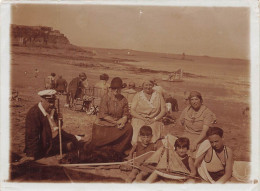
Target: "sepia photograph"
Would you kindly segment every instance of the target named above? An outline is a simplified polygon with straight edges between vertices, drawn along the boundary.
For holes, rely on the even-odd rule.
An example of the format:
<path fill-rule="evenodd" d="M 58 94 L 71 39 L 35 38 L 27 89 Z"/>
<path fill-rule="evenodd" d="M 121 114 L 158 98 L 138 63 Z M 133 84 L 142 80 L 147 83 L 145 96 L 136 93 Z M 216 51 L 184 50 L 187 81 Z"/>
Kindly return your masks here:
<path fill-rule="evenodd" d="M 256 166 L 252 166 L 252 135 L 254 130 L 258 133 L 259 124 L 252 125 L 252 78 L 251 74 L 252 58 L 250 21 L 251 7 L 206 6 L 184 6 L 132 4 L 53 4 L 11 3 L 10 7 L 9 42 L 10 56 L 9 116 L 9 149 L 5 153 L 9 155 L 8 178 L 4 181 L 12 183 L 90 183 L 165 184 L 169 185 L 192 184 L 241 184 L 250 186 L 259 183 L 257 177 L 252 177 L 252 171 Z"/>

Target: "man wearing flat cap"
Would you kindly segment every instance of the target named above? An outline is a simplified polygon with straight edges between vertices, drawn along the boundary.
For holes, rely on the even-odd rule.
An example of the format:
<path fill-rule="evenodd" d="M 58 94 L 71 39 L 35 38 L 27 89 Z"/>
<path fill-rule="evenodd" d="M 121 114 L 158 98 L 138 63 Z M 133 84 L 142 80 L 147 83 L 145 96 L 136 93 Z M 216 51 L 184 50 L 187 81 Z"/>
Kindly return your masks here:
<path fill-rule="evenodd" d="M 83 72 L 78 75 L 80 76 L 75 78 L 69 83 L 68 90 L 67 98 L 67 102 L 66 106 L 72 106 L 73 103 L 76 98 L 81 98 L 83 97 L 84 89 L 86 88 L 83 82 L 87 80 L 87 77 L 85 73 Z"/>
<path fill-rule="evenodd" d="M 35 160 L 47 156 L 54 155 L 59 153 L 59 143 L 58 128 L 56 124 L 58 124 L 58 114 L 55 108 L 56 90 L 49 89 L 38 92 L 38 94 L 41 98 L 40 102 L 32 107 L 28 112 L 26 117 L 25 126 L 26 131 L 25 134 L 25 149 L 26 157 L 22 160 Z M 62 147 L 64 152 L 68 151 L 74 147 L 77 147 L 78 142 L 76 136 L 69 134 L 62 130 L 61 132 L 62 138 Z"/>

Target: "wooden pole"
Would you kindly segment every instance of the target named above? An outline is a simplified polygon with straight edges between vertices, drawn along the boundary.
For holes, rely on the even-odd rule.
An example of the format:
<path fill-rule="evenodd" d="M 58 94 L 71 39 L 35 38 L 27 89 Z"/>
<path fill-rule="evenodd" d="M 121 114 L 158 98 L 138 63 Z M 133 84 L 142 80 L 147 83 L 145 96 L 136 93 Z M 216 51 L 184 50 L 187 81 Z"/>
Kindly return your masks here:
<path fill-rule="evenodd" d="M 166 159 L 167 157 L 167 168 L 166 169 L 168 173 L 169 171 L 169 143 L 168 136 L 166 136 L 167 146 L 166 145 L 167 149 L 166 147 L 167 154 Z"/>
<path fill-rule="evenodd" d="M 58 121 L 59 135 L 59 139 L 60 153 L 60 157 L 62 160 L 62 140 L 61 129 L 61 125 L 60 110 L 60 104 L 59 99 L 57 99 L 57 103 L 58 107 L 57 105 L 58 109 Z"/>

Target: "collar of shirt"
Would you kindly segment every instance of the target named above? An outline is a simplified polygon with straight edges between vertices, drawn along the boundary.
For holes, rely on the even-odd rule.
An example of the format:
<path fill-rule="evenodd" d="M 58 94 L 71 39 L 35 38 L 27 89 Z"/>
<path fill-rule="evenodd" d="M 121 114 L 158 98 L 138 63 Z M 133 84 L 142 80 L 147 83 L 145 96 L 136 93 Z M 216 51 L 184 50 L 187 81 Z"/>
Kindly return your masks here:
<path fill-rule="evenodd" d="M 48 114 L 43 107 L 41 102 L 39 102 L 38 105 L 39 109 L 40 109 L 44 116 L 47 116 Z"/>

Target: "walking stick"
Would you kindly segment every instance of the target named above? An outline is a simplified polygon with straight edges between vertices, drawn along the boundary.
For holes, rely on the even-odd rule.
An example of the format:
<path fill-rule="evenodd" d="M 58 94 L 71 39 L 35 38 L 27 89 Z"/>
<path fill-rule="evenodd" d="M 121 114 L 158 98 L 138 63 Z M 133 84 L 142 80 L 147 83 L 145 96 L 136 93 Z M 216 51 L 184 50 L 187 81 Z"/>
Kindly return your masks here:
<path fill-rule="evenodd" d="M 58 114 L 58 121 L 59 135 L 59 139 L 60 153 L 60 157 L 62 160 L 62 143 L 61 128 L 61 124 L 60 109 L 60 102 L 58 98 L 57 101 L 57 108 L 58 112 L 57 110 Z"/>
<path fill-rule="evenodd" d="M 167 145 L 166 152 L 167 150 L 166 156 L 167 164 L 166 171 L 169 172 L 169 151 L 170 147 L 169 149 L 169 143 L 168 136 L 166 137 Z"/>

